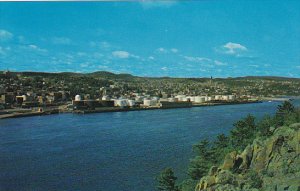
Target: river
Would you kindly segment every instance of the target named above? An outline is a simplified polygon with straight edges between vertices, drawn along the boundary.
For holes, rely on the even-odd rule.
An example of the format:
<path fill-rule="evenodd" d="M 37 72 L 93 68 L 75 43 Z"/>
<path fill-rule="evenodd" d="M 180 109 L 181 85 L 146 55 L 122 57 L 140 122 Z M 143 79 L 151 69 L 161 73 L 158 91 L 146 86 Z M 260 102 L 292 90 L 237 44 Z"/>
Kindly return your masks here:
<path fill-rule="evenodd" d="M 175 174 L 181 179 L 187 176 L 186 171 L 189 160 L 192 155 L 192 145 L 204 138 L 213 138 L 218 134 L 223 133 L 228 134 L 234 122 L 250 113 L 259 118 L 266 114 L 273 114 L 279 102 L 266 102 L 262 103 L 218 106 L 210 107 L 198 107 L 179 109 L 157 110 L 124 112 L 89 114 L 84 115 L 68 114 L 61 114 L 0 120 L 0 190 L 42 190 L 92 190 L 115 191 L 152 191 L 155 187 L 155 178 L 164 167 L 171 167 L 175 170 Z"/>

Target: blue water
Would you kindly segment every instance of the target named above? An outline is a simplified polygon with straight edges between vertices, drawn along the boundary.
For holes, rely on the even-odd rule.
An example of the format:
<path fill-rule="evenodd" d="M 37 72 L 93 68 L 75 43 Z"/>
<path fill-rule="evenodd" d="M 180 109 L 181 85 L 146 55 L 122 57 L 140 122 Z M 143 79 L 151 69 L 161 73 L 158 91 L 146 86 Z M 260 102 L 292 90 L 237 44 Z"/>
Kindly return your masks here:
<path fill-rule="evenodd" d="M 172 167 L 181 179 L 187 176 L 186 171 L 189 159 L 192 155 L 192 145 L 205 137 L 213 138 L 218 134 L 223 133 L 228 134 L 234 122 L 250 113 L 258 117 L 274 113 L 278 102 L 265 103 L 208 107 L 199 107 L 178 109 L 125 112 L 90 114 L 85 115 L 65 114 L 0 120 L 0 190 L 33 190 L 37 191 L 52 190 L 92 190 L 115 191 L 153 191 L 155 186 L 155 178 L 164 167 Z"/>

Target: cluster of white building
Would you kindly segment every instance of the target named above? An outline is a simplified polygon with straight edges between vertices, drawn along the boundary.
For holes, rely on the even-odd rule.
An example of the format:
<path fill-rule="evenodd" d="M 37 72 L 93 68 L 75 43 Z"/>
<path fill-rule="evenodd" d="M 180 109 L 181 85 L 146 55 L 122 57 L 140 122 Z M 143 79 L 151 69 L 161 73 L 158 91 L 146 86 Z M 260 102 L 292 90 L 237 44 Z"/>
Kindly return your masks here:
<path fill-rule="evenodd" d="M 225 95 L 205 96 L 195 96 L 177 95 L 174 97 L 172 97 L 164 99 L 157 97 L 152 97 L 149 95 L 135 95 L 135 97 L 133 98 L 127 98 L 121 97 L 117 99 L 112 99 L 108 96 L 104 96 L 102 97 L 102 101 L 112 101 L 114 102 L 114 106 L 119 107 L 133 107 L 139 105 L 139 106 L 150 107 L 156 107 L 160 106 L 160 101 L 169 102 L 186 102 L 199 103 L 203 103 L 211 101 L 233 101 L 237 98 L 236 97 L 235 95 Z M 75 97 L 75 101 L 80 101 L 81 99 L 80 95 L 76 95 Z"/>
<path fill-rule="evenodd" d="M 142 106 L 151 107 L 151 106 L 156 107 L 154 106 L 159 106 L 159 98 L 157 97 L 153 97 L 147 96 L 145 97 L 139 96 L 132 99 L 123 98 L 115 99 L 111 99 L 114 100 L 114 104 L 115 106 L 124 107 L 128 106 L 131 107 L 136 106 L 137 102 L 138 103 L 140 104 L 142 101 Z M 103 101 L 103 98 L 102 99 Z"/>
<path fill-rule="evenodd" d="M 223 95 L 207 96 L 188 96 L 182 95 L 178 95 L 174 97 L 175 101 L 188 101 L 196 103 L 201 103 L 211 101 L 233 101 L 237 98 L 236 97 L 235 95 Z"/>
<path fill-rule="evenodd" d="M 195 96 L 177 95 L 177 96 L 165 99 L 160 98 L 156 97 L 144 96 L 137 96 L 133 98 L 129 99 L 128 98 L 110 99 L 109 97 L 105 96 L 102 97 L 102 100 L 113 100 L 115 106 L 124 107 L 128 106 L 131 107 L 135 106 L 138 102 L 139 104 L 142 102 L 141 106 L 150 107 L 155 107 L 160 105 L 160 101 L 177 102 L 185 102 L 202 103 L 212 101 L 233 101 L 237 98 L 236 97 L 235 95 L 225 95 L 205 96 Z"/>

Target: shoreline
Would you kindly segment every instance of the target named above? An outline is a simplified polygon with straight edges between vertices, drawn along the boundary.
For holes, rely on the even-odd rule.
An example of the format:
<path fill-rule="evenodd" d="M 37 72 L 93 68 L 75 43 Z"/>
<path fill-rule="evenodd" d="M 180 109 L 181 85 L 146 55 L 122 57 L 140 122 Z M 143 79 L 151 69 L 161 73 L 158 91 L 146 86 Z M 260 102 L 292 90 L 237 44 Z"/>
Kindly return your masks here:
<path fill-rule="evenodd" d="M 36 111 L 32 111 L 24 113 L 18 113 L 20 112 L 13 113 L 9 113 L 0 115 L 0 119 L 15 118 L 25 117 L 38 116 L 48 115 L 55 114 L 64 113 L 85 114 L 98 113 L 119 112 L 139 111 L 154 110 L 175 109 L 187 108 L 198 107 L 203 107 L 218 106 L 229 105 L 250 104 L 259 103 L 263 103 L 263 101 L 248 101 L 246 102 L 232 102 L 224 103 L 226 102 L 220 103 L 214 103 L 198 104 L 194 104 L 190 106 L 178 107 L 160 107 L 140 108 L 141 107 L 131 108 L 111 107 L 100 108 L 93 110 L 76 110 L 72 111 L 55 109 L 40 112 Z"/>

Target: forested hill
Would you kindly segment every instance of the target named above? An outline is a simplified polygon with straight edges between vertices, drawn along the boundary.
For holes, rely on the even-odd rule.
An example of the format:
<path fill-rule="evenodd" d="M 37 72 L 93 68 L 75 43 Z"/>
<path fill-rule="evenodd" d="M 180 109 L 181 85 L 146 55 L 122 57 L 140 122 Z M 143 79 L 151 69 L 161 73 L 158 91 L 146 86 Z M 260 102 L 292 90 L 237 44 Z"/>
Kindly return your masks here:
<path fill-rule="evenodd" d="M 75 87 L 78 91 L 80 88 L 80 93 L 87 93 L 96 97 L 100 94 L 96 94 L 100 87 L 109 87 L 111 84 L 120 89 L 122 93 L 128 93 L 135 92 L 144 93 L 152 95 L 159 95 L 163 92 L 169 95 L 174 94 L 197 95 L 215 95 L 220 94 L 222 95 L 229 94 L 259 96 L 300 96 L 300 78 L 293 78 L 269 76 L 255 76 L 219 78 L 209 78 L 205 77 L 201 78 L 184 78 L 162 77 L 144 77 L 134 76 L 130 74 L 116 74 L 104 71 L 97 71 L 99 72 L 87 73 L 77 73 L 67 72 L 57 73 L 35 72 L 0 72 L 0 81 L 4 84 L 11 85 L 26 84 L 32 88 L 32 91 L 37 90 L 41 85 L 39 84 L 47 84 L 42 87 L 47 90 L 47 86 L 51 86 L 54 91 L 64 90 L 67 91 L 72 91 Z"/>
<path fill-rule="evenodd" d="M 186 78 L 182 77 L 170 77 L 166 76 L 160 77 L 143 77 L 131 75 L 132 74 L 122 73 L 118 74 L 110 72 L 104 71 L 99 71 L 90 73 L 86 73 L 64 72 L 57 73 L 47 72 L 39 72 L 25 71 L 23 72 L 11 72 L 9 73 L 18 75 L 16 74 L 27 76 L 36 76 L 45 77 L 66 76 L 83 76 L 101 78 L 122 78 L 127 79 L 132 78 L 132 79 L 136 78 L 155 79 L 162 79 L 160 80 L 168 79 L 170 80 L 175 79 L 196 80 L 209 80 L 212 78 L 204 77 L 197 77 L 199 78 L 191 77 Z M 215 78 L 213 79 L 222 81 L 231 80 L 265 80 L 284 81 L 288 80 L 291 81 L 300 81 L 300 78 L 283 77 L 277 76 L 245 76 L 243 77 L 235 77 L 219 78 Z M 5 71 L 0 71 L 1 74 L 5 73 Z"/>

